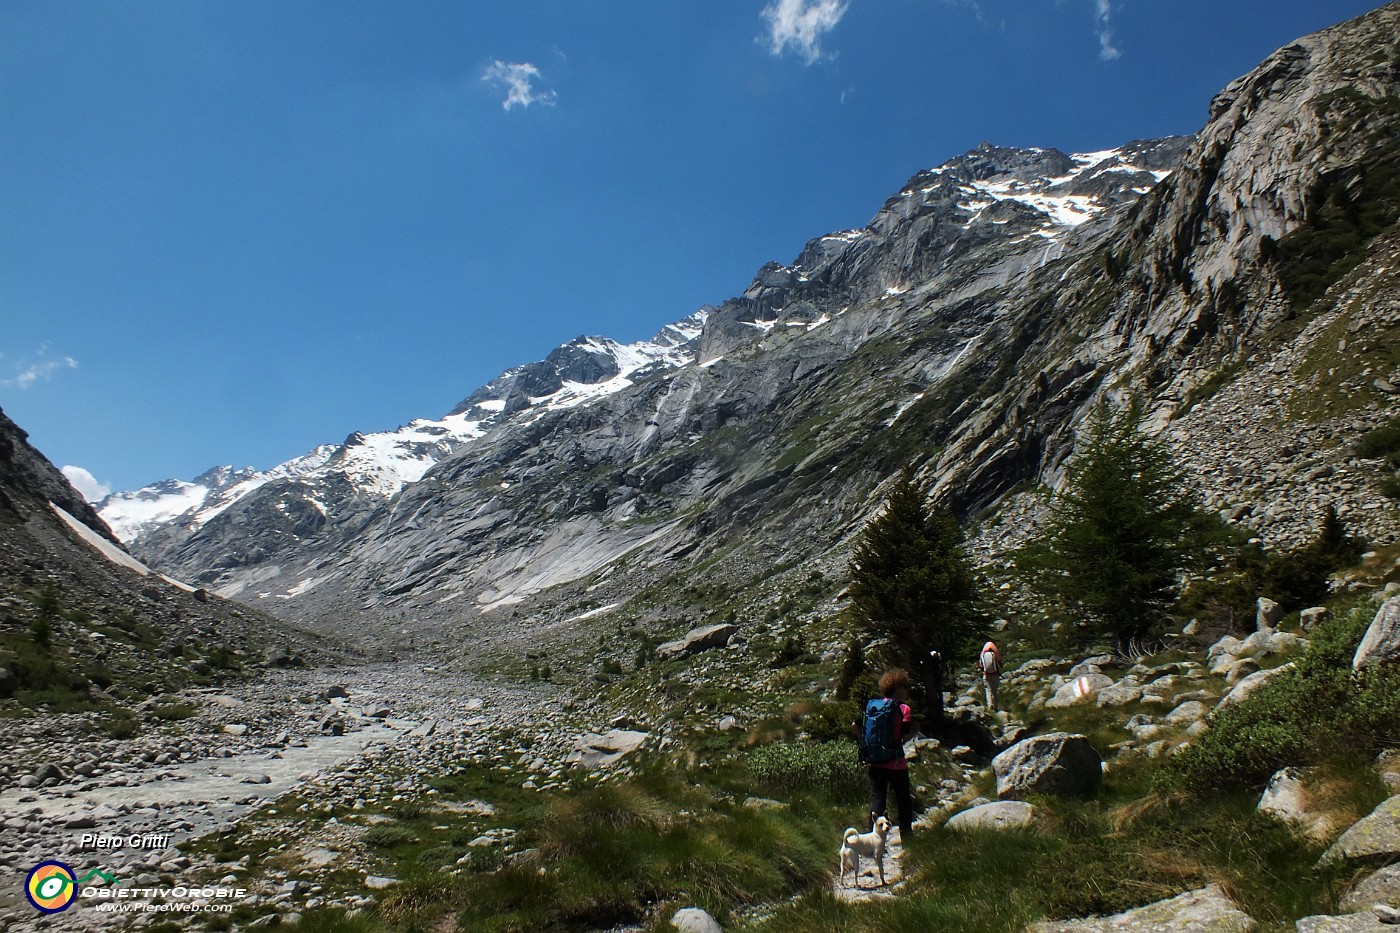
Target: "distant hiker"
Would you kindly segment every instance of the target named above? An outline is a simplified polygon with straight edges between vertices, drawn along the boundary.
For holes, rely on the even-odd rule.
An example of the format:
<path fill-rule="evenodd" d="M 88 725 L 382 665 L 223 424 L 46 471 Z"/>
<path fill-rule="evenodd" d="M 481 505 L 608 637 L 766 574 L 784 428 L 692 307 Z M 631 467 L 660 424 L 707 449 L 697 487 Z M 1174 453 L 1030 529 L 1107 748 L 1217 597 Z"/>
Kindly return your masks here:
<path fill-rule="evenodd" d="M 935 649 L 930 651 L 930 658 L 928 670 L 927 687 L 932 706 L 932 711 L 935 722 L 935 729 L 942 723 L 945 713 L 943 671 L 943 659 L 941 653 Z"/>
<path fill-rule="evenodd" d="M 898 814 L 898 823 L 903 839 L 912 831 L 913 803 L 907 760 L 904 755 L 903 742 L 918 731 L 918 726 L 907 703 L 910 687 L 910 677 L 905 670 L 894 670 L 882 675 L 879 685 L 882 696 L 867 702 L 860 732 L 860 759 L 866 763 L 871 796 L 870 825 L 886 813 L 889 791 L 893 788 Z"/>
<path fill-rule="evenodd" d="M 993 641 L 987 641 L 979 653 L 978 664 L 984 683 L 987 709 L 994 712 L 998 709 L 998 692 L 1002 663 L 1001 651 Z"/>

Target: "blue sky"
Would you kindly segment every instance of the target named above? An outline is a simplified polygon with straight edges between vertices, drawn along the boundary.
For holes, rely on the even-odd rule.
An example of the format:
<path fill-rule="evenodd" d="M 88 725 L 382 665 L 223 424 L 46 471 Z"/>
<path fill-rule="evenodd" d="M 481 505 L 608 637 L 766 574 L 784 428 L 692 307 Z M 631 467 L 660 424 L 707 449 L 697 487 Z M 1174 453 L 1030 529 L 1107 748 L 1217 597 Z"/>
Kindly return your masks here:
<path fill-rule="evenodd" d="M 79 465 L 116 490 L 227 463 L 265 468 L 324 442 L 444 413 L 477 386 L 583 332 L 629 341 L 742 290 L 765 260 L 790 261 L 811 236 L 863 224 L 910 175 L 985 141 L 1086 151 L 1200 128 L 1213 93 L 1287 41 L 1377 6 L 1367 0 L 755 0 L 514 2 L 407 0 L 8 0 L 0 6 L 0 405 L 58 465 Z"/>

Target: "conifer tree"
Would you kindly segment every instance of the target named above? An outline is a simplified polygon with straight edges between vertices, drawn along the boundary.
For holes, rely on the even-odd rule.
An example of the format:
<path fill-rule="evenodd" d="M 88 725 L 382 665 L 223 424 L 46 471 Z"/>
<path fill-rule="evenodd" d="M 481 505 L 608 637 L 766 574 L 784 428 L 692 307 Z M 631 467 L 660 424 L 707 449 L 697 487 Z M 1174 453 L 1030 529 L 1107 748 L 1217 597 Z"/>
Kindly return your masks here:
<path fill-rule="evenodd" d="M 1142 428 L 1143 412 L 1136 400 L 1118 412 L 1104 400 L 1091 413 L 1077 453 L 1069 465 L 1066 486 L 1051 501 L 1051 517 L 1043 537 L 1025 550 L 1023 565 L 1034 571 L 1044 587 L 1085 624 L 1091 635 L 1112 637 L 1121 648 L 1153 631 L 1177 597 L 1181 573 L 1198 553 L 1200 540 L 1208 521 L 1163 442 L 1149 437 Z"/>
<path fill-rule="evenodd" d="M 933 507 L 909 469 L 905 470 L 888 496 L 884 511 L 861 530 L 851 561 L 850 605 L 853 617 L 867 636 L 888 638 L 893 655 L 908 670 L 918 686 L 933 683 L 931 651 L 938 650 L 945 658 L 955 656 L 978 632 L 979 621 L 975 614 L 976 576 L 965 548 L 963 532 L 955 517 L 946 510 Z"/>

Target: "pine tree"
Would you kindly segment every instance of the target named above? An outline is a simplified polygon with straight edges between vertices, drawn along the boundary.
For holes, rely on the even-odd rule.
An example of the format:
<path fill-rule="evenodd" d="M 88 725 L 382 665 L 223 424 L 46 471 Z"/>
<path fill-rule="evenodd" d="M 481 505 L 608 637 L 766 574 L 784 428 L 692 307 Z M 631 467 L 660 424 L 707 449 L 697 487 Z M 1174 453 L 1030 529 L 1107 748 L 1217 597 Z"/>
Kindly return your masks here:
<path fill-rule="evenodd" d="M 1069 465 L 1066 487 L 1051 500 L 1051 517 L 1044 536 L 1025 550 L 1023 564 L 1035 572 L 1043 588 L 1059 599 L 1064 608 L 1079 615 L 1091 635 L 1113 637 L 1121 648 L 1153 631 L 1177 596 L 1181 573 L 1195 557 L 1200 534 L 1207 522 L 1163 442 L 1149 437 L 1142 428 L 1143 412 L 1136 400 L 1117 412 L 1105 400 L 1092 411 L 1078 452 Z"/>
<path fill-rule="evenodd" d="M 933 682 L 931 651 L 938 650 L 945 658 L 954 656 L 977 635 L 980 622 L 975 613 L 977 579 L 964 545 L 963 530 L 950 512 L 931 506 L 923 490 L 906 468 L 887 498 L 885 510 L 862 529 L 851 559 L 850 605 L 853 617 L 867 636 L 888 638 L 892 652 L 920 687 Z"/>

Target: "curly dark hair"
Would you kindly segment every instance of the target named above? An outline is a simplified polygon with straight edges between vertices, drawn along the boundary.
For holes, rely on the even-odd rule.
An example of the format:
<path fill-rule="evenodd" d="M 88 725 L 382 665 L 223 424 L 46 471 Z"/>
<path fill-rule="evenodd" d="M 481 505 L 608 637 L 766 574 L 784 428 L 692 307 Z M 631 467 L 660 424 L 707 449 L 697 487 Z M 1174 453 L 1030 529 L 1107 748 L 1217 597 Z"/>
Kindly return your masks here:
<path fill-rule="evenodd" d="M 891 697 L 897 689 L 902 688 L 908 692 L 912 684 L 907 670 L 897 669 L 884 673 L 879 682 L 879 688 L 883 697 Z"/>

